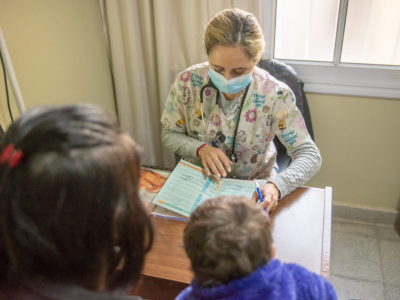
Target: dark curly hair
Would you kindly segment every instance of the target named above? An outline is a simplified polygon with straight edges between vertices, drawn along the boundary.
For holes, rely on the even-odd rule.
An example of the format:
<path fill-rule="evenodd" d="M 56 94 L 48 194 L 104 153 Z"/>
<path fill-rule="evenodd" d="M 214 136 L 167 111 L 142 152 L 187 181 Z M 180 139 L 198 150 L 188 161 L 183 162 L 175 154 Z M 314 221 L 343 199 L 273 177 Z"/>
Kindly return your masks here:
<path fill-rule="evenodd" d="M 244 277 L 252 272 L 257 268 L 266 264 L 271 258 L 271 248 L 272 240 L 269 222 L 265 211 L 259 206 L 253 203 L 247 197 L 229 196 L 221 196 L 204 201 L 191 215 L 184 232 L 184 240 L 185 248 L 192 265 L 196 281 L 203 286 L 215 286 L 225 284 L 232 280 Z"/>

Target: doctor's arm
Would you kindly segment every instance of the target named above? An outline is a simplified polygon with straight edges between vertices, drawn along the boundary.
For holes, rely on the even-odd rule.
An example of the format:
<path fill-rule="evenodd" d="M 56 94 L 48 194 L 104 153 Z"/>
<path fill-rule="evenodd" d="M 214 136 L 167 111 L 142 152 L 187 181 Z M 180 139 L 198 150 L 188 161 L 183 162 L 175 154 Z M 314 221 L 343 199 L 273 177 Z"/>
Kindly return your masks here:
<path fill-rule="evenodd" d="M 187 157 L 197 159 L 197 149 L 205 143 L 188 136 L 187 133 L 176 132 L 169 128 L 163 127 L 161 138 L 162 138 L 162 142 L 167 149 L 183 157 Z"/>
<path fill-rule="evenodd" d="M 200 159 L 207 174 L 209 177 L 211 174 L 211 170 L 217 177 L 226 177 L 228 172 L 230 172 L 232 163 L 228 158 L 220 149 L 209 146 L 203 148 L 199 158 L 197 156 L 197 150 L 206 143 L 188 136 L 186 133 L 176 132 L 168 128 L 164 127 L 162 133 L 162 142 L 167 149 L 183 157 L 185 157 Z"/>
<path fill-rule="evenodd" d="M 319 151 L 315 143 L 311 140 L 300 145 L 292 150 L 288 150 L 288 154 L 291 156 L 292 160 L 291 164 L 282 172 L 275 177 L 268 181 L 272 183 L 280 190 L 280 198 L 282 198 L 289 194 L 306 182 L 318 172 L 322 163 L 322 159 Z"/>
<path fill-rule="evenodd" d="M 287 151 L 290 156 L 291 156 L 292 160 L 291 164 L 282 172 L 275 177 L 271 179 L 264 185 L 260 187 L 262 193 L 264 198 L 264 202 L 259 204 L 267 208 L 268 213 L 277 206 L 279 200 L 292 192 L 296 189 L 301 186 L 317 173 L 321 166 L 322 162 L 320 153 L 314 142 L 311 140 L 304 143 L 293 149 Z M 253 195 L 253 201 L 258 201 L 258 196 L 256 191 Z"/>

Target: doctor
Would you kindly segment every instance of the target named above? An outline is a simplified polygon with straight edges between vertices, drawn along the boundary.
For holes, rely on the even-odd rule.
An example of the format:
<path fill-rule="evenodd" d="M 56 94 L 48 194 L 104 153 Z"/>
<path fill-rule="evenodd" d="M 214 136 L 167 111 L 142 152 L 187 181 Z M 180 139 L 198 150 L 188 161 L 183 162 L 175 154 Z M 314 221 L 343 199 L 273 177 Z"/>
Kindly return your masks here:
<path fill-rule="evenodd" d="M 205 46 L 208 57 L 208 62 L 195 65 L 178 74 L 173 83 L 165 106 L 161 121 L 163 125 L 162 142 L 170 150 L 184 157 L 189 161 L 204 167 L 208 175 L 214 174 L 219 177 L 224 177 L 228 174 L 252 179 L 256 178 L 269 180 L 261 189 L 264 199 L 263 205 L 269 212 L 276 207 L 278 200 L 302 185 L 320 169 L 321 157 L 318 149 L 308 134 L 303 118 L 296 106 L 294 95 L 287 85 L 277 80 L 265 71 L 256 66 L 262 55 L 265 43 L 260 25 L 252 14 L 239 9 L 228 9 L 217 14 L 208 24 L 205 34 Z M 291 165 L 278 175 L 274 169 L 276 154 L 273 139 L 276 135 L 285 146 L 292 159 Z M 259 198 L 256 192 L 253 197 L 254 202 Z"/>

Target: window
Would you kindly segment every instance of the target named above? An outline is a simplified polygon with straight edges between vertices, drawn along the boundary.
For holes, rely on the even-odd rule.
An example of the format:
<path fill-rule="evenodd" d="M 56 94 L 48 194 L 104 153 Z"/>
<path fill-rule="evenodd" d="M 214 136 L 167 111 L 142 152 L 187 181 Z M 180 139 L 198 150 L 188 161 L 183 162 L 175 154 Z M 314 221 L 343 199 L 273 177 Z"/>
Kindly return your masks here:
<path fill-rule="evenodd" d="M 398 15 L 400 8 L 400 1 L 395 0 L 262 0 L 262 23 L 267 45 L 267 49 L 264 58 L 275 58 L 293 66 L 304 82 L 306 92 L 327 93 L 400 99 L 400 19 Z"/>
<path fill-rule="evenodd" d="M 339 0 L 325 0 L 321 1 L 305 0 L 282 0 L 278 0 L 276 11 L 276 21 L 274 57 L 278 59 L 288 59 L 332 62 L 333 61 L 337 22 L 339 7 Z"/>
<path fill-rule="evenodd" d="M 370 64 L 393 65 L 400 66 L 400 1 L 396 0 L 352 0 L 348 2 L 347 14 L 341 59 L 341 62 Z"/>

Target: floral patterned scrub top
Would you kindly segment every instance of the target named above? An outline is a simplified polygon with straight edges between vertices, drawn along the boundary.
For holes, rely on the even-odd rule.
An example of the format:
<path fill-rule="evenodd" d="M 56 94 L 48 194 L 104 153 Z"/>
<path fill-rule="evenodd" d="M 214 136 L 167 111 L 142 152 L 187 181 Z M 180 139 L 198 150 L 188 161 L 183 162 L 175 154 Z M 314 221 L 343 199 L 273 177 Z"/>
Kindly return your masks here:
<path fill-rule="evenodd" d="M 200 89 L 210 81 L 208 74 L 209 66 L 207 62 L 191 67 L 177 75 L 172 85 L 164 110 L 161 121 L 165 127 L 176 132 L 185 133 L 189 136 L 209 144 L 220 149 L 229 157 L 232 152 L 233 142 L 233 137 L 237 123 L 241 101 L 244 101 L 238 126 L 235 147 L 235 151 L 238 161 L 232 168 L 230 175 L 240 176 L 249 179 L 260 178 L 267 179 L 273 168 L 276 157 L 276 150 L 273 141 L 275 134 L 288 149 L 293 149 L 302 144 L 311 140 L 303 118 L 295 103 L 294 95 L 287 85 L 277 80 L 262 69 L 255 67 L 252 73 L 253 79 L 245 99 L 241 99 L 226 116 L 221 108 L 221 104 L 216 105 L 216 96 L 218 91 L 212 88 L 206 88 L 203 92 L 203 104 L 200 103 Z M 200 159 L 186 158 L 186 160 L 201 166 Z"/>

